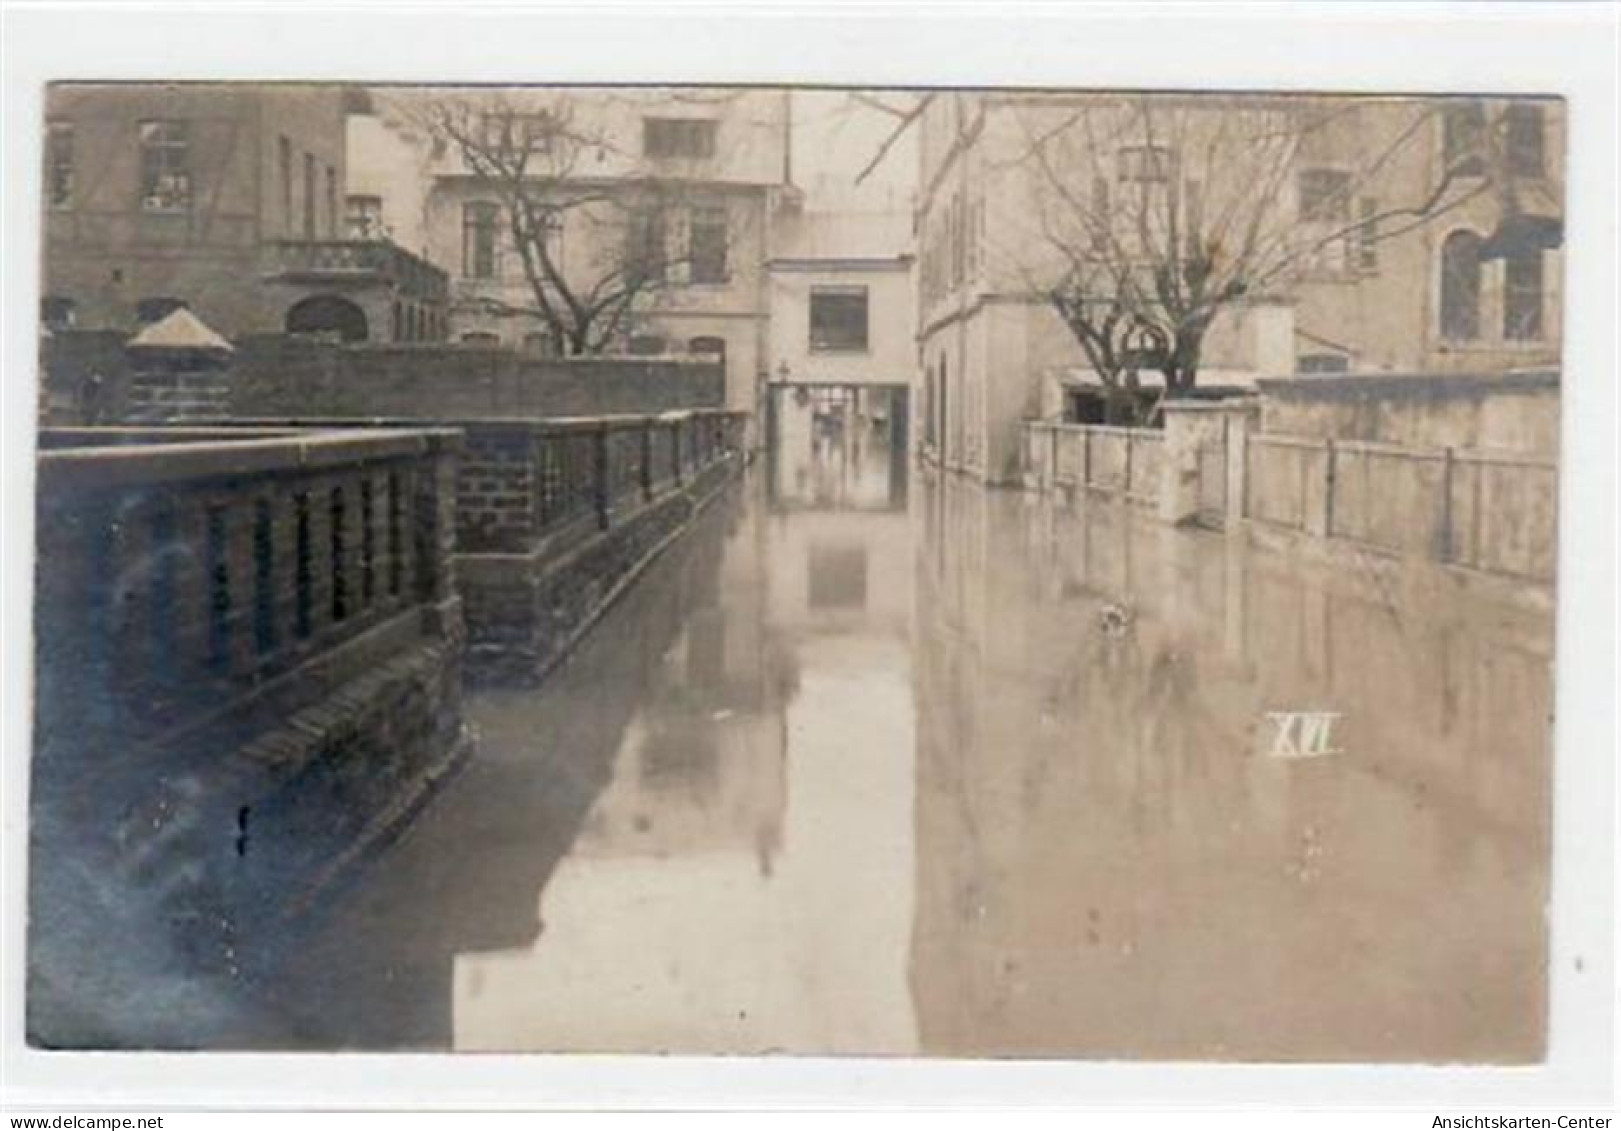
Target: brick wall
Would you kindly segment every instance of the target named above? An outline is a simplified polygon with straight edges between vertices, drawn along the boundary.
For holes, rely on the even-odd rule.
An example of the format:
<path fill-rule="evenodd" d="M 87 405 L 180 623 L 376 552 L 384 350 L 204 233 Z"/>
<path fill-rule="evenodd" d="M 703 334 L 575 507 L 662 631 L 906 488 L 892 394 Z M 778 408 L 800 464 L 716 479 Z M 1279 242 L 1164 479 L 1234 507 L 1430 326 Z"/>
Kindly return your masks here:
<path fill-rule="evenodd" d="M 351 416 L 447 419 L 457 417 L 557 417 L 650 412 L 725 405 L 724 371 L 717 362 L 666 358 L 541 358 L 503 349 L 459 344 L 357 345 L 339 346 L 268 334 L 239 340 L 231 410 L 238 416 Z"/>

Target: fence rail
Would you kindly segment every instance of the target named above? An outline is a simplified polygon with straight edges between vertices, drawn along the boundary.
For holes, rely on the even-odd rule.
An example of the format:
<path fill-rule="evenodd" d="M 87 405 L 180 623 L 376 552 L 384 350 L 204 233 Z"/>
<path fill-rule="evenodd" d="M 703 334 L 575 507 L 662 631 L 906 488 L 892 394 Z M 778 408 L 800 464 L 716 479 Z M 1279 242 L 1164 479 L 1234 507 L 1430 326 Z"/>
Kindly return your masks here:
<path fill-rule="evenodd" d="M 1539 583 L 1551 583 L 1555 576 L 1557 465 L 1551 460 L 1518 453 L 1465 449 L 1413 449 L 1387 444 L 1254 434 L 1248 438 L 1245 474 L 1244 518 L 1346 541 L 1389 555 L 1417 557 Z"/>
<path fill-rule="evenodd" d="M 1167 481 L 1166 432 L 1030 421 L 1024 429 L 1024 459 L 1028 478 L 1044 492 L 1062 488 L 1099 492 L 1147 505 L 1169 490 L 1162 513 L 1218 527 L 1241 521 L 1349 543 L 1384 554 L 1429 560 L 1538 584 L 1550 584 L 1555 576 L 1557 467 L 1550 458 L 1516 452 L 1458 448 L 1426 449 L 1379 443 L 1257 432 L 1223 423 L 1217 431 L 1195 421 L 1176 443 L 1177 480 Z"/>
<path fill-rule="evenodd" d="M 1030 422 L 1025 429 L 1025 465 L 1035 473 L 1045 490 L 1055 486 L 1092 491 L 1119 497 L 1140 505 L 1152 506 L 1158 496 L 1162 464 L 1163 432 L 1151 429 L 1136 429 L 1107 426 Z"/>

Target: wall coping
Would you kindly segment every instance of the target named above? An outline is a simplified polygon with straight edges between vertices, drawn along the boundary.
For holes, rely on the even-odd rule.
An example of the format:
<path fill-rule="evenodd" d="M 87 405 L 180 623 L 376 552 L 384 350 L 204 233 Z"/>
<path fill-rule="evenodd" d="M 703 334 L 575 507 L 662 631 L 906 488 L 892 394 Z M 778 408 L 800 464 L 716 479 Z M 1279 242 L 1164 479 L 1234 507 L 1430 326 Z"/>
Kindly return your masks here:
<path fill-rule="evenodd" d="M 137 486 L 308 470 L 452 452 L 460 448 L 464 438 L 458 429 L 418 428 L 410 431 L 371 429 L 359 431 L 310 431 L 266 434 L 264 429 L 253 430 L 246 438 L 179 440 L 146 444 L 67 448 L 40 451 L 37 460 L 43 488 L 67 486 L 85 488 Z M 184 436 L 186 429 L 151 429 L 154 434 Z M 141 430 L 127 428 L 117 430 L 126 436 Z M 78 434 L 91 433 L 95 429 L 79 429 Z"/>
<path fill-rule="evenodd" d="M 431 421 L 418 417 L 253 417 L 233 418 L 245 431 L 306 428 L 352 429 L 421 429 L 434 426 L 457 430 L 476 428 L 482 430 L 508 429 L 514 431 L 590 431 L 606 426 L 611 430 L 635 428 L 653 423 L 672 424 L 692 419 L 746 416 L 746 410 L 716 407 L 667 410 L 653 414 L 606 414 L 595 416 L 522 417 L 506 416 L 434 417 Z"/>
<path fill-rule="evenodd" d="M 1480 397 L 1491 393 L 1557 389 L 1560 383 L 1560 370 L 1523 370 L 1484 374 L 1458 373 L 1359 374 L 1259 378 L 1255 385 L 1265 396 L 1283 400 L 1340 400 L 1370 397 L 1392 397 L 1431 398 L 1442 396 Z"/>

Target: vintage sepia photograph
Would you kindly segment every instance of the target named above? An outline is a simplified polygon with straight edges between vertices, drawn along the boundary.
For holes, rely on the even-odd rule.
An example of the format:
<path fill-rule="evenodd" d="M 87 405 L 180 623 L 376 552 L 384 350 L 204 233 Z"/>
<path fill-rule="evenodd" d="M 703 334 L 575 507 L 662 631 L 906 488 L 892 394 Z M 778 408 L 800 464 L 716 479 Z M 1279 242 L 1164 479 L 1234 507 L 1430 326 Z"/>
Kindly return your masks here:
<path fill-rule="evenodd" d="M 26 953 L 26 1041 L 38 1050 L 571 1053 L 1535 1066 L 1549 1051 L 1554 661 L 1565 252 L 1566 101 L 1555 92 L 1334 93 L 1012 86 L 464 85 L 398 82 L 51 82 L 42 130 Z"/>

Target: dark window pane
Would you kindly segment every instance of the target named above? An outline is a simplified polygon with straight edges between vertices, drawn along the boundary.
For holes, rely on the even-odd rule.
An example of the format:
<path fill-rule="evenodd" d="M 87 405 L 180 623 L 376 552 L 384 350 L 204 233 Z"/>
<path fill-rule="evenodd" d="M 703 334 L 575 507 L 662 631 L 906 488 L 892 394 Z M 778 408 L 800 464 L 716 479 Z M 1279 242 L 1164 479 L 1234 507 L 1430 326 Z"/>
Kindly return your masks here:
<path fill-rule="evenodd" d="M 695 284 L 718 284 L 726 282 L 728 270 L 727 258 L 728 246 L 727 218 L 724 207 L 706 207 L 694 210 L 691 217 L 690 278 Z"/>
<path fill-rule="evenodd" d="M 1446 167 L 1461 175 L 1482 175 L 1484 171 L 1483 153 L 1485 137 L 1485 118 L 1481 103 L 1473 101 L 1460 101 L 1449 104 L 1443 111 L 1443 153 Z"/>
<path fill-rule="evenodd" d="M 1534 104 L 1516 103 L 1509 106 L 1505 113 L 1505 140 L 1508 169 L 1512 174 L 1529 177 L 1540 177 L 1544 171 L 1544 123 L 1542 107 Z"/>
<path fill-rule="evenodd" d="M 813 290 L 810 300 L 810 347 L 812 351 L 860 351 L 868 348 L 868 299 L 866 287 Z"/>
<path fill-rule="evenodd" d="M 698 119 L 647 118 L 644 122 L 644 156 L 658 158 L 708 158 L 714 156 L 717 124 L 712 120 Z"/>
<path fill-rule="evenodd" d="M 627 233 L 626 270 L 633 282 L 656 283 L 665 281 L 668 257 L 665 218 L 662 208 L 648 207 L 632 216 Z"/>
<path fill-rule="evenodd" d="M 1537 340 L 1542 337 L 1543 283 L 1542 257 L 1537 251 L 1508 258 L 1505 263 L 1504 318 L 1504 338 L 1511 340 Z"/>
<path fill-rule="evenodd" d="M 1344 171 L 1327 169 L 1307 169 L 1300 172 L 1299 183 L 1300 211 L 1301 219 L 1309 221 L 1343 221 L 1349 217 L 1349 200 L 1350 174 Z"/>
<path fill-rule="evenodd" d="M 137 304 L 137 318 L 140 323 L 146 324 L 158 321 L 178 309 L 186 307 L 187 303 L 180 299 L 166 296 L 141 299 Z"/>
<path fill-rule="evenodd" d="M 463 276 L 474 278 L 493 278 L 496 273 L 496 230 L 499 210 L 495 204 L 487 202 L 476 202 L 464 205 L 463 256 Z"/>
<path fill-rule="evenodd" d="M 1480 337 L 1480 315 L 1481 267 L 1479 255 L 1480 238 L 1472 232 L 1458 230 L 1447 237 L 1442 250 L 1441 306 L 1440 317 L 1442 336 L 1448 340 L 1466 341 Z"/>
<path fill-rule="evenodd" d="M 183 210 L 190 207 L 192 194 L 189 155 L 189 133 L 187 123 L 174 121 L 143 121 L 138 126 L 141 181 L 141 205 L 144 210 L 159 211 Z"/>
<path fill-rule="evenodd" d="M 1164 146 L 1133 146 L 1122 148 L 1119 152 L 1119 179 L 1123 182 L 1158 183 L 1167 181 L 1173 171 L 1174 159 L 1172 151 Z"/>

